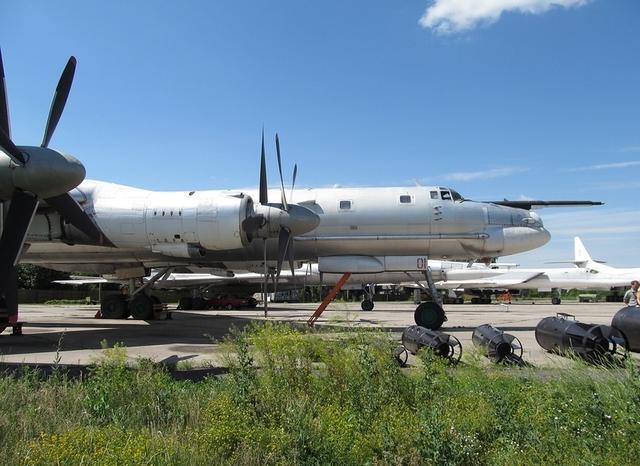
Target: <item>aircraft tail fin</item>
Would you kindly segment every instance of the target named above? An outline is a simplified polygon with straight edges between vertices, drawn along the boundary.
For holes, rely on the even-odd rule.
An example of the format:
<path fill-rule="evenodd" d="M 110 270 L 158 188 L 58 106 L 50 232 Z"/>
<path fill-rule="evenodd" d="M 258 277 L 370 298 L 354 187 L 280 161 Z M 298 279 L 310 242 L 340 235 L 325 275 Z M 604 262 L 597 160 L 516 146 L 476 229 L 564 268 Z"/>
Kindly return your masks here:
<path fill-rule="evenodd" d="M 591 256 L 582 242 L 580 238 L 576 236 L 574 239 L 574 263 L 577 267 L 582 268 L 589 268 L 598 271 L 603 271 L 613 269 L 609 266 L 603 265 L 602 261 L 597 261 L 593 260 Z"/>
<path fill-rule="evenodd" d="M 586 249 L 580 238 L 576 236 L 574 239 L 574 260 L 577 265 L 581 263 L 587 263 L 593 260 L 590 255 Z"/>

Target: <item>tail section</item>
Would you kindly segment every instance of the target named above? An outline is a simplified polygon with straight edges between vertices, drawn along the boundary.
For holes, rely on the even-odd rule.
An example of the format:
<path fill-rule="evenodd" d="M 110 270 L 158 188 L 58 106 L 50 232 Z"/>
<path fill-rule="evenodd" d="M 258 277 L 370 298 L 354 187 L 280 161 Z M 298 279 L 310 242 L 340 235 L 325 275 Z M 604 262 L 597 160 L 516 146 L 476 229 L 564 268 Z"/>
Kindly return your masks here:
<path fill-rule="evenodd" d="M 587 250 L 579 237 L 574 237 L 574 263 L 577 267 L 582 268 L 588 268 L 597 271 L 607 271 L 612 269 L 612 267 L 605 265 L 598 261 L 594 261 Z"/>
<path fill-rule="evenodd" d="M 593 262 L 593 261 L 590 255 L 579 237 L 574 237 L 574 261 L 576 265 L 580 267 L 584 267 L 588 262 Z"/>

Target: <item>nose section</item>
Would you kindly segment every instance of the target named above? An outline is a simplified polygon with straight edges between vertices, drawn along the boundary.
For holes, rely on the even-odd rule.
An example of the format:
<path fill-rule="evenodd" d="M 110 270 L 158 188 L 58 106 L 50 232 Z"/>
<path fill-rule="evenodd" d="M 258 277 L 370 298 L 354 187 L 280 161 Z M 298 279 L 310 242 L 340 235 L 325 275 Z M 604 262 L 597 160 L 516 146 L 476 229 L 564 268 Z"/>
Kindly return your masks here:
<path fill-rule="evenodd" d="M 504 229 L 504 244 L 503 255 L 509 255 L 524 252 L 535 249 L 544 245 L 550 240 L 550 234 L 545 228 L 541 227 L 534 228 L 532 227 L 510 227 Z"/>

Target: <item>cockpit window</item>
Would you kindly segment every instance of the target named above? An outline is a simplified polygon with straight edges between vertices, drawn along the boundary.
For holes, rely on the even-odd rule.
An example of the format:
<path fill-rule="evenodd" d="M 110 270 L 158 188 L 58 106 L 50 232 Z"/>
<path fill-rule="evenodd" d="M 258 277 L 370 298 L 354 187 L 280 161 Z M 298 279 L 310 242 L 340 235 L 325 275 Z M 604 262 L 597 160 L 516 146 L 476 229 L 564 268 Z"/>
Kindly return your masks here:
<path fill-rule="evenodd" d="M 463 201 L 464 199 L 458 192 L 454 190 L 450 190 L 452 196 L 454 201 Z"/>
<path fill-rule="evenodd" d="M 450 200 L 452 199 L 451 194 L 448 190 L 440 190 L 440 192 L 442 200 Z"/>
<path fill-rule="evenodd" d="M 439 195 L 438 191 L 430 191 L 430 198 L 433 199 L 439 199 Z"/>

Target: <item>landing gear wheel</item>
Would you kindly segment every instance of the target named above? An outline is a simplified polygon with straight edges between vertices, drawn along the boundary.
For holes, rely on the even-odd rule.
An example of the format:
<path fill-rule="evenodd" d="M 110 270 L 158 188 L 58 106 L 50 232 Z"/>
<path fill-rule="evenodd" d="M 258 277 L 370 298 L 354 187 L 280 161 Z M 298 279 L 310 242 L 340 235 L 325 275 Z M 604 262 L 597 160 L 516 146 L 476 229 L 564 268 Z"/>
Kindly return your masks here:
<path fill-rule="evenodd" d="M 191 310 L 192 308 L 192 298 L 188 297 L 181 297 L 179 301 L 178 308 L 180 310 Z"/>
<path fill-rule="evenodd" d="M 192 299 L 192 305 L 191 309 L 196 310 L 204 310 L 207 306 L 207 304 L 205 300 L 201 297 L 196 297 Z"/>
<path fill-rule="evenodd" d="M 137 320 L 152 320 L 154 315 L 153 310 L 153 302 L 152 298 L 148 296 L 143 294 L 139 294 L 132 299 L 129 303 L 129 309 L 133 318 Z"/>
<path fill-rule="evenodd" d="M 126 319 L 129 315 L 127 307 L 127 303 L 124 296 L 120 295 L 110 295 L 103 298 L 101 302 L 100 309 L 101 317 L 105 319 Z"/>
<path fill-rule="evenodd" d="M 443 307 L 432 301 L 428 301 L 420 304 L 416 309 L 414 314 L 414 318 L 417 325 L 433 330 L 438 330 L 447 319 Z"/>
<path fill-rule="evenodd" d="M 361 309 L 364 311 L 368 312 L 373 310 L 374 308 L 374 303 L 372 300 L 366 299 L 362 301 L 361 305 Z"/>
<path fill-rule="evenodd" d="M 557 297 L 553 297 L 551 300 L 551 302 L 553 305 L 557 305 L 561 304 L 561 298 Z"/>

